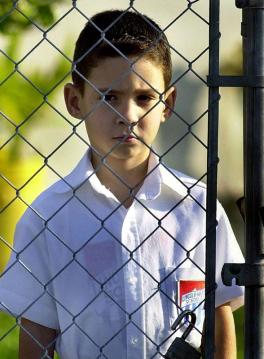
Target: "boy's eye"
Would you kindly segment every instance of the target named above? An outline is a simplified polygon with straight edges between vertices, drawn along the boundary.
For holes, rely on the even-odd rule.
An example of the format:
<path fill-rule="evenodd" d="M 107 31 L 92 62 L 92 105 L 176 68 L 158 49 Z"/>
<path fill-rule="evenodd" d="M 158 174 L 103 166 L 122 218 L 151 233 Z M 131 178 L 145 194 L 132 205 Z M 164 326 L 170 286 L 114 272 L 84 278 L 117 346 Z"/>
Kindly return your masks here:
<path fill-rule="evenodd" d="M 155 96 L 150 95 L 146 95 L 142 94 L 143 95 L 139 95 L 137 98 L 137 100 L 141 103 L 145 104 L 145 105 L 150 103 L 150 102 L 155 100 Z"/>
<path fill-rule="evenodd" d="M 102 95 L 102 99 L 107 102 L 111 102 L 117 99 L 116 95 L 111 94 L 107 94 L 103 96 Z"/>
<path fill-rule="evenodd" d="M 145 95 L 139 95 L 138 98 L 139 101 L 149 101 L 153 98 L 151 96 Z"/>

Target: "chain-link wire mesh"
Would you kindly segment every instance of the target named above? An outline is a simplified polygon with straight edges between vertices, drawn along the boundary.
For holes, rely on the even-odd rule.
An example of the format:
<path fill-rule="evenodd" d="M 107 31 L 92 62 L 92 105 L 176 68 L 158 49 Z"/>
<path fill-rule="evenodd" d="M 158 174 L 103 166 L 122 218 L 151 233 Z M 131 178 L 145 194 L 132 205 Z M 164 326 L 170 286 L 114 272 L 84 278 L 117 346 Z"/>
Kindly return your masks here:
<path fill-rule="evenodd" d="M 216 228 L 206 227 L 206 197 L 205 188 L 201 181 L 205 181 L 208 174 L 206 168 L 202 169 L 196 181 L 173 170 L 166 164 L 166 157 L 190 139 L 206 153 L 208 148 L 207 140 L 195 128 L 207 119 L 208 111 L 220 98 L 213 98 L 211 103 L 190 119 L 173 107 L 169 108 L 173 119 L 174 133 L 166 133 L 174 139 L 165 143 L 161 151 L 138 135 L 137 127 L 160 106 L 169 107 L 164 97 L 167 89 L 161 92 L 137 71 L 137 65 L 157 43 L 152 43 L 136 58 L 127 56 L 112 42 L 105 35 L 128 11 L 143 16 L 136 1 L 129 1 L 126 8 L 107 29 L 99 28 L 76 0 L 63 6 L 63 1 L 54 2 L 63 12 L 55 19 L 52 2 L 38 2 L 8 1 L 1 5 L 0 27 L 5 37 L 10 37 L 10 46 L 3 44 L 1 50 L 1 61 L 5 67 L 0 80 L 1 94 L 8 90 L 13 102 L 25 95 L 28 101 L 18 101 L 18 111 L 11 111 L 6 97 L 0 103 L 2 107 L 0 112 L 3 129 L 0 148 L 2 193 L 0 214 L 2 218 L 1 247 L 6 258 L 12 252 L 14 261 L 2 272 L 2 278 L 6 277 L 19 266 L 25 275 L 31 277 L 37 290 L 29 295 L 30 299 L 18 313 L 14 313 L 12 307 L 0 298 L 2 307 L 13 317 L 13 323 L 1 328 L 1 342 L 6 341 L 17 328 L 32 338 L 42 350 L 41 358 L 51 358 L 50 350 L 57 342 L 57 349 L 63 358 L 118 358 L 143 358 L 146 352 L 148 358 L 163 358 L 176 334 L 169 328 L 182 310 L 189 309 L 197 314 L 197 324 L 193 327 L 194 345 L 199 348 L 202 336 L 205 296 L 205 255 L 206 235 Z M 75 14 L 84 22 L 90 21 L 102 36 L 83 56 L 87 56 L 102 43 L 107 43 L 127 65 L 121 75 L 105 89 L 98 88 L 91 79 L 78 71 L 78 60 L 74 62 L 70 54 L 73 50 L 61 46 L 52 35 L 55 28 Z M 138 189 L 142 184 L 137 182 L 133 186 L 109 164 L 109 159 L 131 136 L 142 144 L 152 155 L 153 161 L 142 181 L 147 187 L 144 194 Z M 100 98 L 78 122 L 68 117 L 56 101 L 55 95 L 63 86 L 73 71 L 77 73 L 93 91 Z M 108 98 L 131 74 L 152 92 L 157 100 L 135 121 L 131 122 Z M 102 106 L 128 127 L 128 132 L 120 137 L 103 153 L 91 145 L 82 128 Z M 55 322 L 49 326 L 57 330 L 55 337 L 45 346 L 20 321 L 34 311 L 42 301 L 44 305 L 51 302 L 64 319 L 59 328 Z M 53 158 L 61 152 L 60 159 L 67 163 L 68 153 L 67 144 L 72 141 L 72 151 L 76 140 L 83 148 L 90 148 L 100 159 L 98 166 L 91 170 L 85 167 L 85 176 L 78 182 L 72 175 L 65 177 L 61 170 L 58 160 L 53 163 Z M 202 88 L 208 87 L 205 76 L 199 72 L 199 60 L 207 60 L 210 47 L 208 43 L 190 58 L 173 43 L 167 43 L 172 53 L 183 66 L 175 72 L 170 86 L 180 87 L 183 80 L 191 75 Z M 176 25 L 190 15 L 203 26 L 207 35 L 209 30 L 209 18 L 199 11 L 200 0 L 180 2 L 177 13 L 167 25 L 163 27 L 157 42 Z M 32 66 L 22 68 L 29 58 L 30 65 L 35 51 L 48 44 L 60 59 L 43 78 Z M 38 202 L 30 203 L 41 187 L 42 175 L 47 172 L 60 181 L 60 188 L 55 187 L 53 195 L 57 202 L 53 208 L 42 209 Z M 94 178 L 102 169 L 119 181 L 125 195 L 118 201 L 94 182 Z M 37 154 L 38 159 L 31 167 L 25 177 L 18 178 L 8 170 L 20 155 L 20 147 L 26 152 Z M 65 133 L 52 135 L 53 125 L 51 119 L 46 119 L 51 132 L 43 132 L 48 138 L 35 137 L 28 130 L 34 121 L 40 124 L 40 130 L 48 126 L 37 121 L 38 116 L 46 117 L 45 110 L 52 120 L 56 116 L 58 122 L 64 122 Z M 11 216 L 16 218 L 27 208 L 27 221 L 35 228 L 22 229 L 28 233 L 24 241 L 13 247 Z M 15 50 L 18 45 L 14 33 L 29 29 L 34 31 L 37 40 L 31 43 L 20 59 Z M 155 180 L 158 170 L 170 191 L 164 189 L 163 200 L 159 199 Z M 47 274 L 43 274 L 31 260 L 35 256 L 47 266 Z M 95 196 L 90 189 L 89 197 L 83 192 L 91 181 L 100 193 Z M 64 353 L 62 347 L 68 342 L 75 354 Z M 56 257 L 56 266 L 50 264 L 46 257 Z M 36 251 L 46 251 L 46 255 L 41 260 Z M 175 332 L 181 335 L 188 321 Z M 150 28 L 157 29 L 147 18 L 143 17 Z M 52 203 L 53 199 L 44 195 L 43 202 Z M 132 204 L 138 208 L 134 212 L 127 208 Z M 214 285 L 206 295 L 214 294 Z M 147 196 L 152 196 L 152 205 L 147 200 Z M 103 206 L 101 195 L 107 196 Z M 81 240 L 69 242 L 68 237 Z M 56 224 L 56 220 L 61 221 L 61 229 Z M 48 252 L 56 247 L 56 254 Z M 75 222 L 70 227 L 71 216 Z M 176 133 L 177 127 L 181 129 L 180 134 Z"/>

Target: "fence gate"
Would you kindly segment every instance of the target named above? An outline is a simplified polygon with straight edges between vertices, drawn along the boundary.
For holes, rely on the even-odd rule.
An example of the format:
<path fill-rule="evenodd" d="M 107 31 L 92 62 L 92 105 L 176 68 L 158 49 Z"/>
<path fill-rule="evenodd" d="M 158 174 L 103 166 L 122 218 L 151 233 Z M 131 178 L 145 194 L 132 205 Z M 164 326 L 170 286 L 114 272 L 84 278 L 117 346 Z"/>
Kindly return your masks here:
<path fill-rule="evenodd" d="M 215 71 L 209 79 L 212 86 L 236 86 L 244 88 L 244 168 L 245 190 L 245 225 L 246 243 L 245 264 L 225 264 L 223 272 L 223 279 L 226 284 L 230 284 L 235 277 L 237 284 L 245 286 L 245 358 L 262 358 L 264 354 L 264 316 L 263 311 L 264 301 L 263 282 L 264 238 L 264 167 L 263 161 L 264 149 L 264 92 L 263 88 L 264 62 L 264 0 L 236 0 L 236 6 L 242 9 L 242 16 L 241 33 L 243 37 L 243 76 L 235 77 L 228 77 L 218 76 Z"/>
<path fill-rule="evenodd" d="M 206 208 L 202 208 L 206 213 L 206 235 L 199 240 L 206 242 L 205 289 L 205 319 L 204 358 L 209 359 L 214 358 L 215 315 L 215 304 L 216 242 L 216 228 L 218 144 L 219 87 L 244 87 L 244 148 L 246 263 L 225 264 L 222 273 L 224 283 L 229 286 L 234 278 L 239 286 L 245 286 L 245 359 L 264 359 L 264 195 L 263 191 L 264 179 L 264 106 L 263 102 L 264 96 L 264 0 L 236 0 L 237 11 L 242 10 L 243 64 L 244 72 L 243 76 L 221 76 L 219 68 L 219 49 L 220 33 L 219 29 L 220 7 L 220 0 L 209 0 L 209 17 L 208 21 L 195 10 L 195 4 L 200 0 L 186 0 L 185 8 L 172 23 L 176 22 L 183 17 L 185 13 L 191 12 L 209 26 L 209 45 L 194 61 L 188 60 L 176 49 L 172 48 L 187 65 L 187 70 L 175 80 L 175 84 L 189 72 L 200 78 L 209 89 L 208 110 L 208 141 L 206 145 L 201 142 L 207 150 L 207 172 L 201 178 L 207 176 L 207 191 Z M 34 181 L 46 166 L 59 177 L 59 173 L 49 163 L 51 156 L 75 135 L 86 145 L 90 146 L 77 132 L 79 124 L 75 125 L 57 110 L 49 99 L 55 89 L 64 82 L 70 71 L 64 69 L 53 74 L 57 79 L 55 85 L 45 91 L 19 69 L 22 63 L 41 43 L 46 41 L 70 63 L 71 59 L 59 48 L 49 40 L 49 34 L 55 25 L 75 11 L 88 20 L 87 16 L 78 7 L 78 1 L 73 1 L 64 15 L 56 21 L 52 11 L 52 1 L 27 1 L 30 5 L 35 6 L 36 12 L 31 14 L 23 10 L 23 0 L 12 1 L 0 2 L 0 31 L 5 35 L 12 32 L 12 27 L 18 31 L 31 26 L 39 30 L 43 37 L 23 58 L 17 61 L 12 58 L 12 53 L 17 45 L 15 40 L 8 50 L 0 49 L 3 66 L 7 67 L 0 70 L 0 89 L 15 76 L 19 75 L 28 86 L 32 86 L 41 98 L 26 115 L 18 120 L 9 116 L 0 107 L 1 128 L 8 127 L 9 135 L 4 137 L 0 144 L 0 160 L 3 161 L 6 149 L 12 141 L 23 141 L 42 158 L 42 164 L 22 183 L 16 184 L 1 165 L 0 179 L 3 192 L 11 190 L 12 194 L 1 200 L 0 216 L 6 221 L 6 214 L 18 199 L 26 208 L 30 205 L 29 201 L 23 199 L 22 191 L 27 187 L 33 186 Z M 46 104 L 72 127 L 72 133 L 49 154 L 44 154 L 23 135 L 23 126 Z M 101 285 L 101 292 L 130 320 L 116 334 L 112 332 L 112 340 L 131 324 L 136 325 L 133 321 L 133 313 L 127 312 L 107 290 L 107 280 L 101 284 L 92 274 L 88 273 L 95 282 Z M 195 61 L 207 51 L 209 52 L 209 71 L 207 79 L 203 80 L 192 68 Z M 13 323 L 6 326 L 0 325 L 0 342 L 7 340 L 14 330 L 21 325 L 20 318 L 22 314 L 14 317 Z M 186 125 L 186 134 L 173 147 L 188 135 L 194 135 L 192 127 L 199 119 L 190 124 L 178 114 L 176 109 L 174 115 Z M 152 273 L 145 268 L 138 266 L 137 270 L 144 276 L 150 277 L 157 284 L 158 290 L 162 290 L 162 286 Z M 1 234 L 1 252 L 13 250 L 12 243 Z M 131 253 L 113 233 L 109 233 L 123 250 L 126 249 L 134 266 L 138 263 Z M 101 346 L 93 341 L 98 350 L 98 357 L 108 358 L 103 349 L 108 343 Z M 136 0 L 127 3 L 127 10 L 138 12 Z M 156 348 L 156 356 L 165 357 L 159 343 L 152 343 Z M 136 309 L 140 311 L 153 297 L 155 292 Z M 115 271 L 108 279 L 110 282 L 122 269 L 125 265 Z M 137 328 L 150 342 L 151 340 L 142 328 Z M 20 92 L 10 91 L 14 101 Z M 76 318 L 69 310 L 67 315 L 72 315 L 73 323 L 76 326 Z M 4 359 L 7 353 L 0 350 L 0 357 Z M 106 218 L 99 218 L 103 229 Z M 188 260 L 191 250 L 184 249 Z M 82 333 L 90 340 L 93 340 L 83 329 Z M 65 245 L 63 238 L 57 238 L 61 245 Z M 150 238 L 146 237 L 139 246 L 143 245 Z M 20 262 L 20 253 L 16 253 L 17 261 Z M 87 208 L 90 214 L 94 213 L 92 208 Z M 8 309 L 0 297 L 1 305 Z M 162 163 L 163 155 L 157 154 Z M 63 3 L 63 0 L 57 0 L 53 3 Z M 44 352 L 42 358 L 50 358 Z M 158 230 L 163 229 L 159 221 Z M 87 244 L 94 239 L 88 237 Z M 8 271 L 4 271 L 2 276 L 7 275 Z M 142 205 L 135 195 L 135 200 Z M 76 253 L 72 253 L 75 261 Z M 23 105 L 19 110 L 23 112 Z M 176 209 L 176 205 L 169 213 Z M 113 0 L 111 6 L 115 5 Z"/>

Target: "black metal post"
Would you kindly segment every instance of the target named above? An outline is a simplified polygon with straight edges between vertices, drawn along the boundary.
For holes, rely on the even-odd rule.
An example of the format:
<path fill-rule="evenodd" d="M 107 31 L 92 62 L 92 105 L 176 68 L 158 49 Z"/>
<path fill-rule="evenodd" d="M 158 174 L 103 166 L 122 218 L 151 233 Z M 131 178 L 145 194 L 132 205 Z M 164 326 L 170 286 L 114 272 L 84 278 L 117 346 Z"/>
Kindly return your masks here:
<path fill-rule="evenodd" d="M 252 265 L 259 269 L 257 271 L 260 275 L 259 280 L 255 283 L 245 284 L 245 358 L 250 359 L 264 359 L 264 290 L 262 272 L 264 261 L 264 165 L 264 89 L 259 80 L 260 85 L 256 83 L 244 88 L 244 154 L 245 188 L 245 205 L 246 263 L 252 267 Z M 264 0 L 237 1 L 237 6 L 242 8 L 242 27 L 244 68 L 244 76 L 258 78 L 263 80 L 264 72 Z"/>
<path fill-rule="evenodd" d="M 218 153 L 218 126 L 219 104 L 219 87 L 214 85 L 209 87 L 208 131 L 207 181 L 206 226 L 206 287 L 205 310 L 205 325 L 204 352 L 205 358 L 209 359 L 214 358 L 214 354 L 215 312 L 215 272 L 216 250 L 216 210 L 217 188 L 217 175 Z M 210 0 L 210 9 L 209 48 L 209 77 L 215 77 L 219 76 L 219 39 L 220 35 L 219 30 L 219 0 Z"/>

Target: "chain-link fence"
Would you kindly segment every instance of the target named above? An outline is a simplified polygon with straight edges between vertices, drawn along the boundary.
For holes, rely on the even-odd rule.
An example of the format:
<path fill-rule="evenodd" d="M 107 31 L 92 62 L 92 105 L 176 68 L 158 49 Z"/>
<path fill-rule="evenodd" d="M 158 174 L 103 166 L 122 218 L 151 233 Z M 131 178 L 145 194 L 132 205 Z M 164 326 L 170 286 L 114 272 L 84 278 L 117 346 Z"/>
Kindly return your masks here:
<path fill-rule="evenodd" d="M 10 315 L 1 314 L 2 358 L 16 357 L 18 341 L 17 330 L 21 331 L 20 342 L 29 341 L 25 354 L 37 350 L 41 358 L 53 357 L 54 347 L 61 358 L 176 358 L 178 349 L 173 353 L 168 351 L 176 336 L 181 337 L 189 326 L 192 330 L 186 338 L 197 356 L 214 357 L 215 311 L 228 302 L 235 309 L 241 305 L 242 292 L 239 286 L 224 287 L 221 278 L 223 263 L 241 261 L 241 254 L 224 211 L 217 201 L 218 122 L 219 85 L 211 84 L 208 105 L 203 98 L 195 108 L 188 97 L 193 93 L 181 92 L 186 86 L 186 79 L 192 79 L 195 90 L 207 91 L 207 73 L 214 82 L 219 74 L 219 2 L 188 1 L 177 2 L 171 13 L 170 21 L 160 28 L 146 16 L 137 1 L 123 2 L 123 9 L 111 19 L 96 20 L 90 12 L 91 5 L 76 1 L 9 1 L 0 3 L 1 14 L 0 27 L 2 33 L 0 90 L 1 140 L 1 261 L 2 270 L 0 296 L 2 310 Z M 87 21 L 95 39 L 76 59 L 72 59 L 73 46 L 62 44 L 56 29 L 74 28 L 77 33 Z M 194 38 L 188 57 L 184 49 L 184 42 L 169 41 L 174 33 L 182 34 L 182 23 L 188 18 L 198 23 L 208 40 L 204 43 Z M 202 149 L 203 163 L 196 179 L 170 168 L 168 164 L 186 163 L 188 147 L 194 157 L 196 148 Z M 161 69 L 157 51 L 170 51 L 175 70 L 165 87 L 160 75 L 168 72 L 169 63 Z M 69 116 L 58 98 L 71 74 L 82 80 L 87 92 L 82 93 L 76 85 L 66 84 L 65 96 L 68 110 L 75 119 Z M 82 72 L 82 60 L 94 61 L 93 57 L 100 59 L 87 75 Z M 43 181 L 48 174 L 50 182 L 61 180 L 32 202 L 43 188 Z M 70 175 L 64 175 L 76 160 L 76 154 L 85 151 L 84 156 Z M 25 43 L 22 57 L 17 49 L 29 31 L 31 41 Z M 152 146 L 161 122 L 165 122 L 158 143 Z M 17 227 L 14 245 L 13 236 L 15 224 L 26 208 L 25 213 Z M 177 88 L 180 104 L 175 106 L 173 86 Z M 186 318 L 175 327 L 173 323 L 183 312 Z M 32 322 L 47 330 L 41 337 Z M 37 66 L 44 66 L 50 61 L 47 71 L 39 71 Z M 48 51 L 54 52 L 49 61 Z M 87 129 L 89 140 L 84 129 L 84 122 Z M 132 26 L 137 19 L 139 26 Z M 216 350 L 220 350 L 216 339 Z"/>

